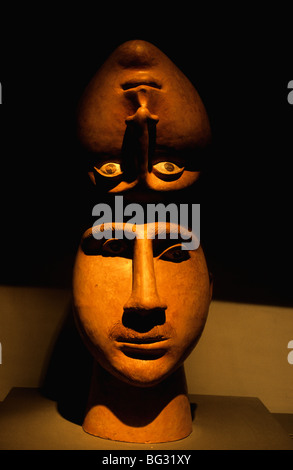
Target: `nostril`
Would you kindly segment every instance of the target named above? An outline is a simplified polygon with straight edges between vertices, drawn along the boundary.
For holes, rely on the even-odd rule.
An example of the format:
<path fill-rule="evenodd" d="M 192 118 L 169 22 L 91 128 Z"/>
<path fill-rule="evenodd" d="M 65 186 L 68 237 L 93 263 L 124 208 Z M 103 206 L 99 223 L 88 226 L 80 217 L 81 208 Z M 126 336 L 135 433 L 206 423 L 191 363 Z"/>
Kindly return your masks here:
<path fill-rule="evenodd" d="M 122 318 L 122 323 L 124 327 L 129 328 L 137 332 L 142 333 L 149 331 L 153 328 L 158 325 L 162 325 L 166 322 L 165 309 L 155 309 L 146 311 L 137 309 L 125 309 Z"/>

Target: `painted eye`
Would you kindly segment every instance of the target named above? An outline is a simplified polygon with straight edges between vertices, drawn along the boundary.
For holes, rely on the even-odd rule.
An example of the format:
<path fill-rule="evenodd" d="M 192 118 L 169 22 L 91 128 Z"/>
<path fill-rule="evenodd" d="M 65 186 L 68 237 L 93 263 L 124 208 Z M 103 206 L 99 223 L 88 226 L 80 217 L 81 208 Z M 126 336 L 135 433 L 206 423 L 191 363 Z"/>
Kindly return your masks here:
<path fill-rule="evenodd" d="M 184 171 L 184 167 L 180 167 L 175 164 L 176 163 L 168 162 L 159 162 L 154 165 L 153 166 L 154 173 L 159 177 L 163 179 L 175 179 L 179 177 L 183 172 Z"/>
<path fill-rule="evenodd" d="M 166 261 L 170 261 L 178 263 L 189 259 L 190 257 L 188 250 L 183 250 L 181 244 L 179 244 L 168 248 L 161 254 L 159 258 Z"/>
<path fill-rule="evenodd" d="M 115 177 L 122 174 L 120 163 L 108 162 L 100 166 L 99 168 L 95 167 L 96 171 L 103 176 L 110 177 Z"/>

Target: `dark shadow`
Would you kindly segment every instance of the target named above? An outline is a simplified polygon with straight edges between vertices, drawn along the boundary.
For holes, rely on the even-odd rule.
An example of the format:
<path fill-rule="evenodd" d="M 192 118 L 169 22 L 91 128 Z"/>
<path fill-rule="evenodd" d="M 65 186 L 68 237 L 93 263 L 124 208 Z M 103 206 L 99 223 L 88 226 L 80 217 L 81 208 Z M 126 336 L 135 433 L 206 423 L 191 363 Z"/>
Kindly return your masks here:
<path fill-rule="evenodd" d="M 196 414 L 197 406 L 199 406 L 195 403 L 192 403 L 191 401 L 190 406 L 192 421 L 194 422 Z"/>
<path fill-rule="evenodd" d="M 59 413 L 66 419 L 76 424 L 81 425 L 83 421 L 89 390 L 93 362 L 92 357 L 85 347 L 76 328 L 72 312 L 72 308 L 70 307 L 68 314 L 58 337 L 50 360 L 41 392 L 46 397 L 52 400 L 56 401 Z"/>
<path fill-rule="evenodd" d="M 116 417 L 118 421 L 134 428 L 139 428 L 144 427 L 155 421 L 158 416 L 179 396 L 185 393 L 185 377 L 184 368 L 180 367 L 172 373 L 153 386 L 148 387 L 125 384 L 100 366 L 99 364 L 95 364 L 94 369 L 94 375 L 98 380 L 93 382 L 95 389 L 94 388 L 89 402 L 90 408 L 97 406 L 105 407 Z M 190 411 L 193 418 L 195 407 L 191 406 Z M 103 393 L 96 393 L 99 389 Z M 109 392 L 111 389 L 113 393 Z"/>
<path fill-rule="evenodd" d="M 154 309 L 147 311 L 147 313 L 143 314 L 138 313 L 135 309 L 125 308 L 124 313 L 122 318 L 122 322 L 123 326 L 130 329 L 140 333 L 145 333 L 151 330 L 158 325 L 163 325 L 166 321 L 165 310 L 160 308 Z"/>

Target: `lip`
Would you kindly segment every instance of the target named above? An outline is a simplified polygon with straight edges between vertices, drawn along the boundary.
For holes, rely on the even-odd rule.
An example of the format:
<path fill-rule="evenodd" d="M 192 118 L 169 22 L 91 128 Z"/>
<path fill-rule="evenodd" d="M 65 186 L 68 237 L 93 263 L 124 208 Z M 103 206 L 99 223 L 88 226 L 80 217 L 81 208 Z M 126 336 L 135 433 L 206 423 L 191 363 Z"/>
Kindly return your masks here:
<path fill-rule="evenodd" d="M 154 77 L 150 75 L 143 72 L 142 72 L 135 75 L 132 75 L 127 79 L 121 83 L 121 88 L 125 91 L 138 88 L 138 87 L 143 86 L 153 88 L 160 90 L 162 88 L 162 84 Z"/>
<path fill-rule="evenodd" d="M 160 335 L 156 336 L 146 336 L 138 337 L 139 336 L 132 337 L 126 337 L 120 336 L 116 338 L 116 341 L 123 344 L 140 346 L 147 345 L 157 345 L 157 343 L 159 343 L 167 341 L 170 338 Z"/>

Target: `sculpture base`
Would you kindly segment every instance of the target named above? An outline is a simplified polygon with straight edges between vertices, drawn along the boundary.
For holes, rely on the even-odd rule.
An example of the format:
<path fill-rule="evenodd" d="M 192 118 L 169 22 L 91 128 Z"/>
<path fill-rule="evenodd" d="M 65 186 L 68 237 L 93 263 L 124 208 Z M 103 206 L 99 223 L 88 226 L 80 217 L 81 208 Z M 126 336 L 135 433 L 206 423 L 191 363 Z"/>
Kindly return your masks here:
<path fill-rule="evenodd" d="M 38 389 L 14 388 L 0 405 L 0 450 L 100 450 L 104 456 L 105 451 L 118 452 L 145 451 L 150 449 L 154 452 L 164 450 L 175 452 L 202 450 L 293 450 L 293 440 L 289 438 L 289 434 L 293 434 L 293 415 L 286 415 L 292 419 L 287 433 L 275 418 L 257 398 L 202 395 L 191 395 L 190 400 L 196 409 L 193 425 L 193 431 L 186 439 L 162 444 L 133 444 L 111 441 L 92 436 L 82 431 L 81 426 L 63 417 L 58 410 L 56 402 L 44 397 Z"/>
<path fill-rule="evenodd" d="M 95 363 L 87 410 L 83 425 L 84 431 L 98 437 L 117 441 L 137 443 L 158 443 L 175 441 L 187 437 L 192 431 L 192 421 L 190 405 L 188 397 L 184 368 L 182 366 L 169 377 L 154 387 L 135 387 L 120 381 L 111 375 Z"/>

